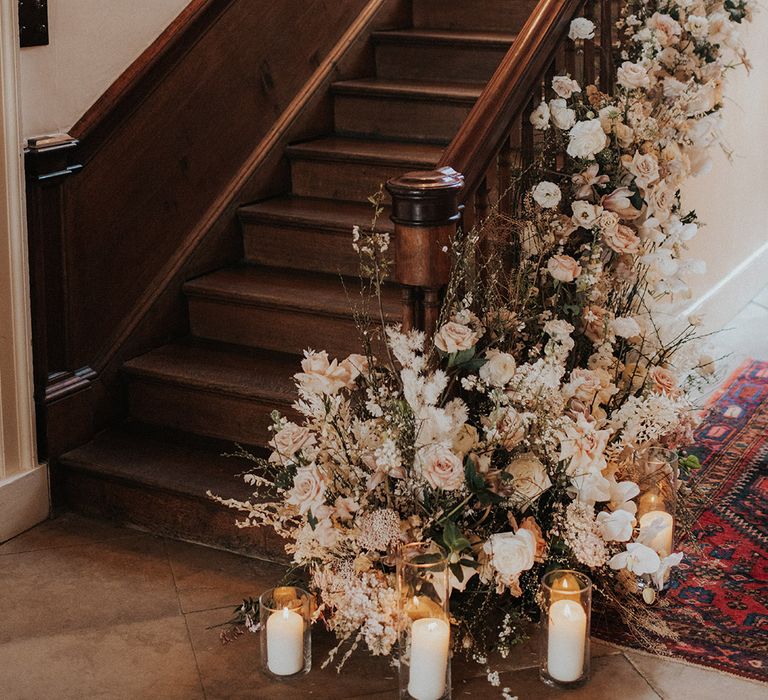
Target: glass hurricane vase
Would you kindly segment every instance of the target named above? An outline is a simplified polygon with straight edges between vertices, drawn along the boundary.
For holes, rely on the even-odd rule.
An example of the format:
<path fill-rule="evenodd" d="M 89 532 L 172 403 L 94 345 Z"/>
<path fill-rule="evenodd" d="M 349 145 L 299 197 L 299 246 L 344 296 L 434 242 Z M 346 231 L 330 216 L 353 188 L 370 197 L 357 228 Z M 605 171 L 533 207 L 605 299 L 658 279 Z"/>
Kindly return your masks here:
<path fill-rule="evenodd" d="M 407 700 L 445 700 L 451 698 L 451 677 L 450 672 L 451 638 L 449 609 L 448 560 L 430 543 L 414 543 L 402 547 L 398 552 L 397 566 L 399 639 L 399 668 L 400 698 Z"/>
<path fill-rule="evenodd" d="M 540 636 L 539 663 L 540 679 L 549 686 L 560 688 L 573 688 L 583 685 L 590 677 L 590 639 L 592 582 L 586 575 L 570 570 L 553 570 L 543 576 L 540 591 L 542 612 Z"/>
<path fill-rule="evenodd" d="M 263 672 L 274 679 L 283 680 L 307 674 L 311 668 L 311 607 L 309 594 L 301 588 L 287 586 L 267 590 L 259 597 L 260 609 L 260 635 L 261 663 Z"/>

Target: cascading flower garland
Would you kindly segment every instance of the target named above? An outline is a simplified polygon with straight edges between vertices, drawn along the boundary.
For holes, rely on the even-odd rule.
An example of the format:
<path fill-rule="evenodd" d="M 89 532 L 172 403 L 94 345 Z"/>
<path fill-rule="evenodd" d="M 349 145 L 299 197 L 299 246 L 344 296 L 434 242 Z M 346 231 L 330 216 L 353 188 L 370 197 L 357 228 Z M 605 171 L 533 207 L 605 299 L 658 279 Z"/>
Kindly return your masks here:
<path fill-rule="evenodd" d="M 655 316 L 659 303 L 686 295 L 685 275 L 699 266 L 685 257 L 686 244 L 697 232 L 696 214 L 684 210 L 679 190 L 688 177 L 707 169 L 708 151 L 719 142 L 723 81 L 731 66 L 748 64 L 739 40 L 739 25 L 751 18 L 752 4 L 744 0 L 627 0 L 618 24 L 623 46 L 614 96 L 560 74 L 550 84 L 557 97 L 538 105 L 529 118 L 539 133 L 542 155 L 522 178 L 515 217 L 492 214 L 483 227 L 512 244 L 488 260 L 482 275 L 473 264 L 482 230 L 468 233 L 456 241 L 454 272 L 435 337 L 388 326 L 385 343 L 339 362 L 323 352 L 307 351 L 297 378 L 299 423 L 275 414 L 270 456 L 245 477 L 257 490 L 251 503 L 221 500 L 246 514 L 241 526 L 269 526 L 286 539 L 286 550 L 318 596 L 318 614 L 350 653 L 363 643 L 374 654 L 390 654 L 397 639 L 393 553 L 400 542 L 427 541 L 449 556 L 452 612 L 458 646 L 482 662 L 492 650 L 506 655 L 523 634 L 522 623 L 536 607 L 537 584 L 545 567 L 566 566 L 586 571 L 601 590 L 618 599 L 628 580 L 642 575 L 658 589 L 682 555 L 654 551 L 655 527 L 638 527 L 636 499 L 642 487 L 631 477 L 633 453 L 648 445 L 681 446 L 689 441 L 697 418 L 684 390 L 714 370 L 712 358 L 700 354 L 695 318 L 683 329 L 664 326 Z M 375 292 L 386 272 L 386 235 L 356 231 L 355 240 Z M 581 17 L 570 27 L 572 40 L 588 39 L 595 26 Z"/>

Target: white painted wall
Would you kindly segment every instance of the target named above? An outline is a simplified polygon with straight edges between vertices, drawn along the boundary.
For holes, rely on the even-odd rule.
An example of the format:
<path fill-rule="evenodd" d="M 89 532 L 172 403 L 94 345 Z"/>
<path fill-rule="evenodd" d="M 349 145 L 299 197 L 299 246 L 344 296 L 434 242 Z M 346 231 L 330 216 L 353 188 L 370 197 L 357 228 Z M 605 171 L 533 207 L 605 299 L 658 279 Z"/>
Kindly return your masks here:
<path fill-rule="evenodd" d="M 684 203 L 695 210 L 706 225 L 693 242 L 691 254 L 706 261 L 708 269 L 706 274 L 693 276 L 694 304 L 701 301 L 700 311 L 704 313 L 710 327 L 723 327 L 768 281 L 768 122 L 768 10 L 763 9 L 745 29 L 747 51 L 754 68 L 748 76 L 742 67 L 732 71 L 725 91 L 724 136 L 733 152 L 732 163 L 721 151 L 715 154 L 714 165 L 710 173 L 693 179 L 684 192 Z"/>
<path fill-rule="evenodd" d="M 163 31 L 187 4 L 190 0 L 54 0 L 49 3 L 50 46 L 24 48 L 21 52 L 21 70 L 23 133 L 25 137 L 68 130 L 114 81 Z"/>
<path fill-rule="evenodd" d="M 27 244 L 24 210 L 24 187 L 18 81 L 18 62 L 17 0 L 0 0 L 0 543 L 46 518 L 49 508 L 47 466 L 38 466 L 36 457 L 32 392 L 32 363 Z"/>

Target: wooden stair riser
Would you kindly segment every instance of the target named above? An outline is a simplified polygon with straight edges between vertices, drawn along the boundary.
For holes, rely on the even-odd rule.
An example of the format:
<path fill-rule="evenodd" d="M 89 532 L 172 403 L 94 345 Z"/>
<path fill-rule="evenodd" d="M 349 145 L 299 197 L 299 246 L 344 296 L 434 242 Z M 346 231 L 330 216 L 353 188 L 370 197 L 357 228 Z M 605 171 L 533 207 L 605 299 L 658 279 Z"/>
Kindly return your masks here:
<path fill-rule="evenodd" d="M 189 302 L 191 332 L 197 337 L 250 347 L 300 354 L 307 349 L 326 350 L 330 356 L 342 358 L 352 353 L 361 353 L 361 343 L 358 329 L 352 317 L 328 316 L 294 309 L 262 307 L 221 300 L 190 297 Z M 356 302 L 356 290 L 350 289 L 351 304 Z"/>
<path fill-rule="evenodd" d="M 287 227 L 266 224 L 243 224 L 245 258 L 247 262 L 274 267 L 321 272 L 353 277 L 359 274 L 360 262 L 359 256 L 352 248 L 352 231 L 323 231 L 300 226 Z"/>
<path fill-rule="evenodd" d="M 364 201 L 378 192 L 388 180 L 411 170 L 429 167 L 418 165 L 414 166 L 404 165 L 400 166 L 384 165 L 374 162 L 339 162 L 320 160 L 294 158 L 291 162 L 292 190 L 294 195 L 356 201 Z M 386 194 L 385 201 L 390 198 Z"/>
<path fill-rule="evenodd" d="M 123 525 L 146 530 L 156 535 L 198 543 L 252 556 L 273 557 L 285 556 L 284 548 L 271 530 L 264 528 L 238 528 L 235 523 L 239 513 L 212 502 L 121 480 L 113 480 L 94 471 L 67 468 L 62 478 L 65 502 L 68 508 L 85 516 L 104 519 Z"/>
<path fill-rule="evenodd" d="M 344 94 L 335 96 L 334 107 L 335 123 L 337 132 L 350 135 L 369 136 L 418 141 L 448 143 L 456 133 L 471 110 L 472 103 L 423 100 L 393 97 L 384 97 Z"/>
<path fill-rule="evenodd" d="M 392 42 L 378 43 L 376 50 L 377 75 L 381 78 L 436 81 L 477 82 L 485 82 L 490 79 L 509 47 L 497 48 L 487 48 L 483 47 L 418 44 L 400 44 Z"/>
<path fill-rule="evenodd" d="M 516 32 L 520 30 L 537 4 L 536 0 L 413 0 L 413 27 L 425 29 L 446 29 L 474 31 Z"/>
<path fill-rule="evenodd" d="M 131 417 L 145 423 L 184 431 L 206 437 L 252 445 L 264 445 L 270 438 L 269 427 L 271 423 L 270 412 L 277 410 L 284 414 L 290 411 L 290 405 L 269 400 L 201 390 L 195 387 L 183 386 L 165 382 L 132 377 L 129 384 L 129 404 Z"/>

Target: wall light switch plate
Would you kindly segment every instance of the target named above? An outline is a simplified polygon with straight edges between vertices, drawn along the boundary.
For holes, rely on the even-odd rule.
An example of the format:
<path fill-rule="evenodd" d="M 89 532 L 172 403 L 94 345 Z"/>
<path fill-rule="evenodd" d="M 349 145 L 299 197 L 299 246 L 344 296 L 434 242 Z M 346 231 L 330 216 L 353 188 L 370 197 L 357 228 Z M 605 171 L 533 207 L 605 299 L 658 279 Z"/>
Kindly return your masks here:
<path fill-rule="evenodd" d="M 20 47 L 42 46 L 49 44 L 48 0 L 19 0 Z"/>

